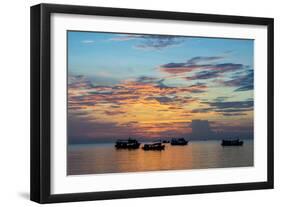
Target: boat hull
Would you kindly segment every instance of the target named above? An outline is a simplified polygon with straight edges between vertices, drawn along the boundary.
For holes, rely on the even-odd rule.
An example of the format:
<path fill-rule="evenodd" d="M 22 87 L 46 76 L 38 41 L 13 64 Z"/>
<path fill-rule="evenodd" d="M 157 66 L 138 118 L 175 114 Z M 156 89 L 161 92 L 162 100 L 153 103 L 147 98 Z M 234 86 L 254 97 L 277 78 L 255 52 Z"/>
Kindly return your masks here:
<path fill-rule="evenodd" d="M 154 146 L 149 144 L 146 144 L 141 148 L 146 151 L 150 150 L 157 151 L 157 150 L 160 151 L 165 149 L 165 145 Z"/>
<path fill-rule="evenodd" d="M 140 146 L 140 144 L 128 145 L 120 145 L 116 144 L 115 147 L 117 149 L 138 149 Z"/>
<path fill-rule="evenodd" d="M 188 144 L 188 140 L 187 142 L 186 140 L 182 138 L 183 139 L 174 139 L 171 141 L 171 145 L 176 146 L 183 146 Z"/>
<path fill-rule="evenodd" d="M 171 145 L 176 146 L 183 146 L 188 144 L 188 142 L 183 142 L 179 143 L 175 142 L 176 143 L 172 142 L 171 141 Z"/>
<path fill-rule="evenodd" d="M 222 140 L 221 145 L 224 146 L 242 146 L 243 145 L 243 141 L 237 140 Z"/>
<path fill-rule="evenodd" d="M 140 147 L 140 143 L 136 140 L 132 139 L 127 139 L 129 140 L 118 140 L 115 145 L 115 148 L 118 149 L 138 149 Z"/>

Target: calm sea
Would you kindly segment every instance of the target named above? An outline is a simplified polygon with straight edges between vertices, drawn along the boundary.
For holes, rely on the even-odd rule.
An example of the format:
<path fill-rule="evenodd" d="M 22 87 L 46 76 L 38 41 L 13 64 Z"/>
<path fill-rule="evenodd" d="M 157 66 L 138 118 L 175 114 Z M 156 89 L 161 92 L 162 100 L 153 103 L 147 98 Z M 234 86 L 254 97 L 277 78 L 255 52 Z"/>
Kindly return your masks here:
<path fill-rule="evenodd" d="M 172 146 L 167 143 L 164 151 L 145 151 L 140 148 L 135 150 L 115 150 L 114 143 L 108 144 L 97 144 L 71 145 L 68 147 L 67 164 L 67 171 L 68 175 L 107 173 L 136 172 L 150 171 L 169 170 L 196 169 L 217 168 L 253 166 L 253 140 L 244 140 L 244 146 L 237 146 L 223 147 L 220 145 L 220 141 L 190 141 L 188 145 L 184 146 Z"/>

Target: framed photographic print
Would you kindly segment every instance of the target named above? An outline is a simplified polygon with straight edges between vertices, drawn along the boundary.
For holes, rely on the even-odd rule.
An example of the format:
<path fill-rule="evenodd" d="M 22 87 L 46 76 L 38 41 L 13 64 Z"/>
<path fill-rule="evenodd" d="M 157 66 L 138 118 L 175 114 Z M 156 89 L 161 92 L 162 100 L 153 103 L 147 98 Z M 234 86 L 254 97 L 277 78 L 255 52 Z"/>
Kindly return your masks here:
<path fill-rule="evenodd" d="M 234 16 L 157 11 L 46 4 L 41 4 L 31 7 L 31 200 L 44 203 L 126 198 L 216 192 L 273 188 L 273 19 L 269 18 Z"/>

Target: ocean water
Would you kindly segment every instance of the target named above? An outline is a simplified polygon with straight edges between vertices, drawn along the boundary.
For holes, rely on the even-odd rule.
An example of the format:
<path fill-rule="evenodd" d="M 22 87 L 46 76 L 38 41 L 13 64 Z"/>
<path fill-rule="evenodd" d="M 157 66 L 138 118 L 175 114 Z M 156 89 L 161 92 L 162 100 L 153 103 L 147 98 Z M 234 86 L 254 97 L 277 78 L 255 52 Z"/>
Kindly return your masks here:
<path fill-rule="evenodd" d="M 68 145 L 67 153 L 67 174 L 70 175 L 93 174 L 106 173 L 138 172 L 168 170 L 199 169 L 216 168 L 239 167 L 254 166 L 254 157 L 253 140 L 244 140 L 243 146 L 235 146 L 223 147 L 220 145 L 221 141 L 190 141 L 188 145 L 184 146 L 172 146 L 169 144 L 165 144 L 165 150 L 161 151 L 145 151 L 140 148 L 135 150 L 129 150 L 123 149 L 115 150 L 114 143 L 100 144 Z"/>

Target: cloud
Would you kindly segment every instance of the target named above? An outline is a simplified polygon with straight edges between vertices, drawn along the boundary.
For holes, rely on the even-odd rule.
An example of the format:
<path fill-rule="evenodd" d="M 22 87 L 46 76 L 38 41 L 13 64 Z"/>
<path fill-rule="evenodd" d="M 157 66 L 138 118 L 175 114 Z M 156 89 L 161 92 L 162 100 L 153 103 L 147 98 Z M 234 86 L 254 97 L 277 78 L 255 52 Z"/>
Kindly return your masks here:
<path fill-rule="evenodd" d="M 226 109 L 233 108 L 237 109 L 238 108 L 243 109 L 248 108 L 252 108 L 254 103 L 253 101 L 230 101 L 228 102 L 204 102 L 206 103 L 213 107 L 217 108 L 218 109 Z"/>
<path fill-rule="evenodd" d="M 212 129 L 208 120 L 192 120 L 192 122 L 190 123 L 192 130 L 192 137 L 196 139 L 201 138 L 201 139 L 208 138 L 212 137 L 213 133 Z"/>
<path fill-rule="evenodd" d="M 119 111 L 115 109 L 114 111 L 110 110 L 112 111 L 106 110 L 103 112 L 107 115 L 108 115 L 112 116 L 126 113 L 126 112 L 119 110 Z"/>
<path fill-rule="evenodd" d="M 138 40 L 138 42 L 134 47 L 138 49 L 153 50 L 160 50 L 169 47 L 181 44 L 184 40 L 184 38 L 183 37 L 167 35 L 147 35 L 129 34 L 119 34 L 109 40 L 114 41 L 123 41 Z"/>
<path fill-rule="evenodd" d="M 167 64 L 161 65 L 159 69 L 160 69 L 161 72 L 164 72 L 172 75 L 177 74 L 182 74 L 196 70 L 200 69 L 204 69 L 211 65 L 188 65 L 185 63 L 169 63 Z"/>
<path fill-rule="evenodd" d="M 226 100 L 232 97 L 230 96 L 231 97 L 225 96 L 220 96 L 218 97 L 217 97 L 213 100 L 216 102 L 221 102 Z"/>
<path fill-rule="evenodd" d="M 187 63 L 175 63 L 171 62 L 173 63 L 168 63 L 161 66 L 164 68 L 177 68 L 187 66 Z"/>
<path fill-rule="evenodd" d="M 152 77 L 142 76 L 134 80 L 125 80 L 118 84 L 111 86 L 94 85 L 91 81 L 82 76 L 73 76 L 69 78 L 68 93 L 68 108 L 71 110 L 84 110 L 95 109 L 101 105 L 112 108 L 111 106 L 116 108 L 123 105 L 139 103 L 145 101 L 156 101 L 161 104 L 175 103 L 180 104 L 184 104 L 196 101 L 196 99 L 194 98 L 187 97 L 188 94 L 197 93 L 202 93 L 206 91 L 208 87 L 202 83 L 198 83 L 188 86 L 173 87 L 165 85 L 164 79 L 159 79 Z"/>
<path fill-rule="evenodd" d="M 183 38 L 174 36 L 160 35 L 146 35 L 142 37 L 144 38 L 143 39 L 140 44 L 136 45 L 136 48 L 145 49 L 153 49 L 160 50 L 169 47 L 181 44 L 184 41 Z"/>
<path fill-rule="evenodd" d="M 74 75 L 69 75 L 68 78 L 68 87 L 71 88 L 81 88 L 88 89 L 93 87 L 92 83 L 88 79 L 83 76 L 79 75 L 73 76 Z"/>
<path fill-rule="evenodd" d="M 221 56 L 208 56 L 210 57 L 202 56 L 196 56 L 198 57 L 194 57 L 188 60 L 187 63 L 187 64 L 191 64 L 192 65 L 204 62 L 208 62 L 218 60 L 224 58 Z"/>
<path fill-rule="evenodd" d="M 245 113 L 224 113 L 221 115 L 226 116 L 239 116 L 248 115 Z"/>
<path fill-rule="evenodd" d="M 186 80 L 191 80 L 206 79 L 210 79 L 219 77 L 221 73 L 221 71 L 217 71 L 216 70 L 212 71 L 201 71 L 197 73 L 193 76 L 189 77 L 185 77 Z"/>
<path fill-rule="evenodd" d="M 224 86 L 232 87 L 236 87 L 235 91 L 237 92 L 244 91 L 253 90 L 254 86 L 254 74 L 253 70 L 249 70 L 243 75 L 238 75 L 234 76 L 231 80 L 224 81 L 220 81 L 220 83 Z"/>
<path fill-rule="evenodd" d="M 209 102 L 208 104 L 212 107 L 213 107 L 215 112 L 219 112 L 220 113 L 224 116 L 241 116 L 246 115 L 248 114 L 242 112 L 246 112 L 253 111 L 253 107 L 254 103 L 253 101 L 233 101 L 231 102 Z"/>
<path fill-rule="evenodd" d="M 81 43 L 86 44 L 92 44 L 96 41 L 90 40 L 82 40 Z"/>
<path fill-rule="evenodd" d="M 189 86 L 191 94 L 192 93 L 201 93 L 206 92 L 207 87 L 208 88 L 206 84 L 205 83 L 201 83 L 197 82 L 199 83 L 194 84 L 190 86 Z"/>
<path fill-rule="evenodd" d="M 218 77 L 223 73 L 229 72 L 238 71 L 247 67 L 242 64 L 228 63 L 212 63 L 212 61 L 221 59 L 224 57 L 214 56 L 209 56 L 211 57 L 205 56 L 207 57 L 195 57 L 190 59 L 185 62 L 179 62 L 177 63 L 173 62 L 161 65 L 159 69 L 163 72 L 174 75 L 177 74 L 184 74 L 188 72 L 197 71 L 198 71 L 195 75 L 190 77 L 186 77 L 187 80 L 200 79 L 206 79 Z"/>
<path fill-rule="evenodd" d="M 190 112 L 195 113 L 207 113 L 213 110 L 213 108 L 197 108 L 199 109 L 194 109 Z"/>
<path fill-rule="evenodd" d="M 138 129 L 133 127 L 129 127 L 116 124 L 118 123 L 110 122 L 103 122 L 95 120 L 96 121 L 90 121 L 86 119 L 79 117 L 72 117 L 68 119 L 68 139 L 69 143 L 75 144 L 80 143 L 90 143 L 94 141 L 114 141 L 117 139 L 116 135 L 119 138 L 128 138 L 129 135 L 136 136 L 140 135 L 139 134 Z"/>
<path fill-rule="evenodd" d="M 219 64 L 213 65 L 212 69 L 213 68 L 217 70 L 221 70 L 225 72 L 226 71 L 228 72 L 232 71 L 236 71 L 244 68 L 245 66 L 243 64 L 227 63 L 221 63 L 223 64 Z"/>
<path fill-rule="evenodd" d="M 184 107 L 193 102 L 199 102 L 196 98 L 189 96 L 194 92 L 204 91 L 208 88 L 203 84 L 199 83 L 184 87 L 172 87 L 164 85 L 164 80 L 146 76 L 142 76 L 133 80 L 125 80 L 116 85 L 110 86 L 96 85 L 83 76 L 74 76 L 69 78 L 68 97 L 68 116 L 69 120 L 75 123 L 69 125 L 69 137 L 75 137 L 75 143 L 86 138 L 91 140 L 104 139 L 112 139 L 116 136 L 125 138 L 129 136 L 150 138 L 155 137 L 167 136 L 169 134 L 176 136 L 181 136 L 189 132 L 190 128 L 186 127 L 186 123 L 191 115 Z M 173 113 L 173 115 L 167 119 L 167 114 Z M 161 123 L 166 121 L 168 123 Z"/>
<path fill-rule="evenodd" d="M 196 101 L 196 99 L 189 97 L 183 97 L 171 96 L 173 97 L 165 96 L 149 96 L 144 100 L 152 101 L 154 100 L 161 104 L 165 104 L 170 105 L 169 109 L 184 109 L 180 106 L 183 105 Z M 167 111 L 166 109 L 165 111 Z"/>
<path fill-rule="evenodd" d="M 153 77 L 143 76 L 139 76 L 141 77 L 138 77 L 136 81 L 138 82 L 147 83 L 156 83 L 162 80 L 162 81 L 164 80 Z"/>
<path fill-rule="evenodd" d="M 226 112 L 224 113 L 231 112 L 229 113 L 238 112 L 243 112 L 248 111 L 253 109 L 250 107 L 248 108 L 236 108 L 232 109 L 234 108 L 226 109 L 215 109 L 216 112 Z"/>
<path fill-rule="evenodd" d="M 149 97 L 145 100 L 155 100 L 159 102 L 161 104 L 172 103 L 170 102 L 176 101 L 172 98 L 166 97 L 167 96 L 164 96 L 160 97 Z"/>
<path fill-rule="evenodd" d="M 180 136 L 189 133 L 191 129 L 187 124 L 191 118 L 197 117 L 202 115 L 194 113 L 210 113 L 216 116 L 246 116 L 253 110 L 253 100 L 249 99 L 244 101 L 225 101 L 227 97 L 218 98 L 217 101 L 203 101 L 192 93 L 202 93 L 208 91 L 208 86 L 204 83 L 199 82 L 186 86 L 171 86 L 165 84 L 165 79 L 158 78 L 151 76 L 143 76 L 133 79 L 125 80 L 113 85 L 99 85 L 94 81 L 82 76 L 75 76 L 69 75 L 68 84 L 68 117 L 72 124 L 69 124 L 69 137 L 76 137 L 75 143 L 80 140 L 105 139 L 114 139 L 115 136 L 122 137 L 126 137 L 130 136 L 139 137 L 152 138 L 171 135 L 172 136 Z"/>
<path fill-rule="evenodd" d="M 253 101 L 232 101 L 226 102 L 218 101 L 216 102 L 202 102 L 203 104 L 208 105 L 208 107 L 200 108 L 193 109 L 191 112 L 194 113 L 203 113 L 216 112 L 224 116 L 238 116 L 247 115 L 245 112 L 253 111 L 253 107 L 254 103 Z"/>
<path fill-rule="evenodd" d="M 142 37 L 142 35 L 126 34 L 117 34 L 112 38 L 111 37 L 110 41 L 118 41 L 122 42 L 123 41 L 127 41 L 137 39 Z"/>
<path fill-rule="evenodd" d="M 253 85 L 244 85 L 246 86 L 242 86 L 238 88 L 235 90 L 236 92 L 243 91 L 253 90 Z"/>

